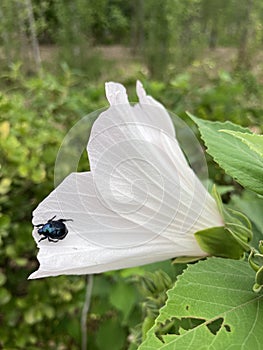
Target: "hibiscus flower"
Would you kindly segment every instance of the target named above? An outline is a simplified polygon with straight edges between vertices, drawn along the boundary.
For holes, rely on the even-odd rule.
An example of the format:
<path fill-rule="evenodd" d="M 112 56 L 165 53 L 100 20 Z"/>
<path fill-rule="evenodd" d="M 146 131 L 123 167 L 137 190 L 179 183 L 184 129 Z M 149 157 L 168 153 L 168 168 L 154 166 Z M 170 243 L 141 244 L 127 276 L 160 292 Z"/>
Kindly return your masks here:
<path fill-rule="evenodd" d="M 194 236 L 195 232 L 212 227 L 224 225 L 215 201 L 207 191 L 189 165 L 178 143 L 172 120 L 164 107 L 145 92 L 141 83 L 137 82 L 137 94 L 140 102 L 132 107 L 129 103 L 125 88 L 120 84 L 111 82 L 106 84 L 106 96 L 111 106 L 98 117 L 93 125 L 87 147 L 90 166 L 90 171 L 72 173 L 46 198 L 40 203 L 33 213 L 33 224 L 39 227 L 34 227 L 33 236 L 39 247 L 38 259 L 40 264 L 39 269 L 30 276 L 31 279 L 64 274 L 90 274 L 131 267 L 183 256 L 203 257 L 208 255 L 199 246 Z M 55 242 L 41 235 L 40 225 L 51 219 L 62 222 L 66 233 L 63 238 Z"/>

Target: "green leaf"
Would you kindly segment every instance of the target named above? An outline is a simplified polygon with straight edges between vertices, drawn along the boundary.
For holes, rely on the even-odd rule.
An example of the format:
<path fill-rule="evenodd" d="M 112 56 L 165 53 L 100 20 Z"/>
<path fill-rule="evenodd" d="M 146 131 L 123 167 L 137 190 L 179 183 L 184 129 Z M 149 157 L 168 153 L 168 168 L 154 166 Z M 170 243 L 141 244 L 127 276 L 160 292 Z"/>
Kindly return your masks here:
<path fill-rule="evenodd" d="M 109 319 L 102 323 L 97 333 L 96 342 L 97 345 L 100 350 L 110 349 L 119 350 L 123 349 L 126 335 L 124 330 L 118 322 L 117 320 L 113 319 Z"/>
<path fill-rule="evenodd" d="M 160 310 L 160 314 L 156 320 L 154 325 L 148 333 L 146 340 L 140 345 L 139 350 L 153 350 L 158 348 L 164 350 L 185 349 L 209 349 L 224 350 L 231 345 L 232 350 L 246 349 L 261 350 L 263 342 L 262 321 L 261 316 L 263 312 L 263 293 L 256 294 L 252 290 L 255 275 L 246 262 L 219 258 L 210 258 L 193 265 L 189 265 L 188 269 L 181 275 L 173 288 L 168 291 L 168 299 L 166 305 Z"/>
<path fill-rule="evenodd" d="M 252 134 L 234 131 L 226 130 L 222 130 L 220 131 L 225 132 L 239 139 L 244 143 L 253 151 L 257 153 L 262 157 L 263 157 L 263 135 Z"/>
<path fill-rule="evenodd" d="M 5 274 L 1 272 L 0 273 L 0 287 L 5 284 L 7 278 Z"/>
<path fill-rule="evenodd" d="M 0 289 L 0 305 L 2 305 L 6 304 L 10 301 L 11 297 L 11 295 L 7 289 L 2 287 Z"/>
<path fill-rule="evenodd" d="M 130 313 L 131 313 L 132 309 L 134 306 L 136 301 L 136 297 L 135 292 L 131 285 L 130 285 L 124 280 L 119 280 L 113 287 L 111 292 L 110 295 L 110 301 L 112 305 L 123 313 L 123 319 L 124 323 L 126 323 Z"/>
<path fill-rule="evenodd" d="M 256 275 L 256 279 L 255 277 L 256 282 L 253 287 L 253 289 L 255 292 L 259 292 L 262 289 L 263 285 L 263 266 L 257 271 Z"/>
<path fill-rule="evenodd" d="M 223 169 L 244 187 L 263 195 L 263 187 L 262 183 L 263 177 L 263 158 L 258 153 L 253 151 L 249 146 L 236 137 L 220 131 L 227 130 L 248 134 L 251 132 L 247 129 L 229 122 L 212 122 L 199 119 L 188 113 L 188 114 L 197 125 L 207 148 L 207 151 Z"/>

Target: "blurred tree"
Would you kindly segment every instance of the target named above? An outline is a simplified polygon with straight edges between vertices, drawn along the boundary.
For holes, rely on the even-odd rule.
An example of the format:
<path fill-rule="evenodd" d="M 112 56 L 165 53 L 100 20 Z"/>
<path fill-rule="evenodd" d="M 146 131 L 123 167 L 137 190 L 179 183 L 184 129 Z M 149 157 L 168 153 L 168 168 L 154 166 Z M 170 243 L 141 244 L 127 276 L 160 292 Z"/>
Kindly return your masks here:
<path fill-rule="evenodd" d="M 250 33 L 252 29 L 251 19 L 253 8 L 253 0 L 247 0 L 242 4 L 241 9 L 242 13 L 240 13 L 239 22 L 240 20 L 240 32 L 238 49 L 237 62 L 237 66 L 241 68 L 244 67 L 246 68 L 250 66 L 249 51 L 248 53 L 249 47 L 249 41 Z"/>
<path fill-rule="evenodd" d="M 1 17 L 0 26 L 0 30 L 2 41 L 3 52 L 7 61 L 9 65 L 15 60 L 22 59 L 25 55 L 26 39 L 24 30 L 22 22 L 23 13 L 22 13 L 20 4 L 18 2 L 14 1 L 3 0 L 0 4 L 0 19 Z"/>
<path fill-rule="evenodd" d="M 129 37 L 133 4 L 131 1 L 113 0 L 89 0 L 89 4 L 92 14 L 92 36 L 95 44 L 129 44 Z"/>
<path fill-rule="evenodd" d="M 2 40 L 2 44 L 7 64 L 10 65 L 15 62 L 19 61 L 23 62 L 25 68 L 31 70 L 32 64 L 33 62 L 37 71 L 41 66 L 41 60 L 38 39 L 38 30 L 33 7 L 31 0 L 23 0 L 25 1 L 13 0 L 10 1 L 4 0 L 0 4 L 0 16 L 1 20 L 0 25 L 0 32 Z"/>
<path fill-rule="evenodd" d="M 9 40 L 10 36 L 10 27 L 9 29 L 7 18 L 10 16 L 7 16 L 6 11 L 4 14 L 4 1 L 6 0 L 3 0 L 2 5 L 1 7 L 0 5 L 0 26 L 1 40 L 4 52 L 4 57 L 5 55 L 8 64 L 10 64 L 12 59 L 11 56 L 11 46 L 10 48 L 11 41 Z"/>
<path fill-rule="evenodd" d="M 170 45 L 171 33 L 168 18 L 168 7 L 170 0 L 163 0 L 161 6 L 156 6 L 156 1 L 152 0 L 146 0 L 145 3 L 145 29 L 144 48 L 143 53 L 145 57 L 145 60 L 151 76 L 161 80 L 166 78 L 167 68 L 170 62 Z"/>
<path fill-rule="evenodd" d="M 220 28 L 222 20 L 222 13 L 226 4 L 223 0 L 203 0 L 201 3 L 200 9 L 201 13 L 202 31 L 207 37 L 208 38 L 208 42 L 209 48 L 214 49 L 217 45 L 218 43 Z"/>
<path fill-rule="evenodd" d="M 41 60 L 39 46 L 37 35 L 35 18 L 34 16 L 32 4 L 31 0 L 26 0 L 25 2 L 25 6 L 27 14 L 29 26 L 30 40 L 32 44 L 32 47 L 33 55 L 37 70 L 39 70 L 41 67 Z"/>
<path fill-rule="evenodd" d="M 90 49 L 90 42 L 91 14 L 91 10 L 86 1 L 84 0 L 69 1 L 59 0 L 54 0 L 54 6 L 58 23 L 57 31 L 53 35 L 55 42 L 59 45 L 59 49 L 61 58 L 71 65 L 82 68 L 86 64 L 85 60 Z"/>
<path fill-rule="evenodd" d="M 262 38 L 263 4 L 261 0 L 201 0 L 201 15 L 200 19 L 202 24 L 203 32 L 208 39 L 209 47 L 214 48 L 218 46 L 231 46 L 237 48 L 237 66 L 247 68 L 251 63 L 251 58 L 255 48 L 260 48 L 262 44 Z"/>
<path fill-rule="evenodd" d="M 144 35 L 145 37 L 144 28 L 144 16 L 145 18 L 144 9 L 144 1 L 142 0 L 134 0 L 132 3 L 132 15 L 133 19 L 131 22 L 131 46 L 133 54 L 135 54 L 142 53 L 142 49 L 144 44 Z"/>
<path fill-rule="evenodd" d="M 71 67 L 86 68 L 90 65 L 89 59 L 93 54 L 93 47 L 97 45 L 114 44 L 131 45 L 133 54 L 139 54 L 148 67 L 149 74 L 152 78 L 169 80 L 177 71 L 204 56 L 205 49 L 215 49 L 219 47 L 234 47 L 237 53 L 236 57 L 237 67 L 245 67 L 249 65 L 255 51 L 261 48 L 263 40 L 263 0 L 164 0 L 160 3 L 154 0 L 132 0 L 128 1 L 114 0 L 75 0 L 74 2 L 67 0 L 1 0 L 0 5 L 0 44 L 3 48 L 2 53 L 3 60 L 8 64 L 21 60 L 31 70 L 33 59 L 37 67 L 41 66 L 38 43 L 52 43 L 58 47 L 60 53 L 59 58 L 67 62 Z"/>

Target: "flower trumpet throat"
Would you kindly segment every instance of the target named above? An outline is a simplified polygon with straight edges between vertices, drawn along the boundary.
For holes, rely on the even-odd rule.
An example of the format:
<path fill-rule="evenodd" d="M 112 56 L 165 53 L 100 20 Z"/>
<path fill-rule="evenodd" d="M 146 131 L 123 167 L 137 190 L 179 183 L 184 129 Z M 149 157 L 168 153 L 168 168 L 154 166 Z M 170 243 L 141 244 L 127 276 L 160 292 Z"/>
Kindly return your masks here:
<path fill-rule="evenodd" d="M 200 232 L 215 227 L 223 229 L 224 220 L 214 198 L 209 194 L 190 167 L 177 141 L 176 132 L 169 114 L 163 106 L 146 93 L 141 83 L 137 82 L 136 90 L 140 102 L 131 106 L 125 89 L 121 84 L 110 82 L 105 86 L 110 107 L 99 115 L 93 125 L 87 147 L 90 167 L 90 171 L 70 173 L 62 183 L 41 202 L 33 213 L 33 236 L 39 248 L 38 259 L 40 263 L 39 269 L 29 277 L 36 278 L 66 274 L 90 274 L 147 264 L 181 256 L 193 256 L 201 258 L 210 254 L 204 239 L 200 240 Z M 48 222 L 53 216 L 58 220 L 71 219 L 65 223 L 67 234 L 55 242 L 49 239 L 39 240 L 38 225 Z"/>

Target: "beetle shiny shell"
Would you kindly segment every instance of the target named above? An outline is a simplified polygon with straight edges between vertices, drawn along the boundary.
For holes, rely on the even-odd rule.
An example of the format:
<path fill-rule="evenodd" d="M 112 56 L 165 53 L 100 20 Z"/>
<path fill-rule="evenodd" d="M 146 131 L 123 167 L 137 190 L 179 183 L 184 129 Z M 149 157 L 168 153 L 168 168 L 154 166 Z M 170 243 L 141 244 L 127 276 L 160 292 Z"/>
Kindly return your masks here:
<path fill-rule="evenodd" d="M 64 222 L 69 221 L 74 221 L 71 219 L 64 219 L 54 220 L 56 216 L 54 216 L 54 217 L 48 220 L 45 224 L 41 224 L 35 225 L 35 227 L 39 227 L 38 232 L 39 234 L 44 236 L 39 240 L 39 242 L 46 239 L 51 242 L 57 242 L 65 238 L 68 232 L 68 230 Z"/>

